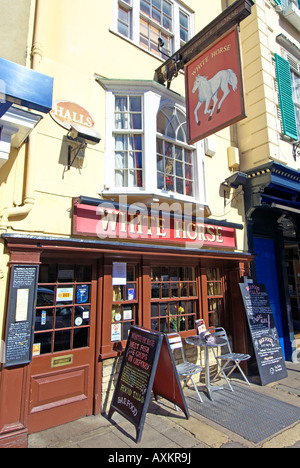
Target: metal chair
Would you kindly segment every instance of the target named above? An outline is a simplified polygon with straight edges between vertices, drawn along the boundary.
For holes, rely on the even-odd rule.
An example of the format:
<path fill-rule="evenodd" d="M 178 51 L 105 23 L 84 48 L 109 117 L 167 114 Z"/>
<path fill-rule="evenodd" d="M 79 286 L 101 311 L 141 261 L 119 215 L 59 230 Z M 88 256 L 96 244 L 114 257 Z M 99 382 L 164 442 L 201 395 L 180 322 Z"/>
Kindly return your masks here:
<path fill-rule="evenodd" d="M 175 365 L 180 378 L 187 382 L 190 378 L 192 382 L 198 396 L 201 402 L 203 401 L 195 383 L 192 376 L 203 371 L 203 368 L 199 365 L 190 362 L 186 360 L 181 337 L 178 333 L 172 333 L 168 335 L 168 339 L 171 350 L 180 349 L 183 361 L 179 364 Z"/>
<path fill-rule="evenodd" d="M 227 379 L 236 368 L 238 368 L 248 385 L 250 385 L 250 383 L 239 365 L 240 363 L 250 359 L 251 356 L 247 354 L 236 353 L 232 352 L 232 350 L 228 338 L 227 334 L 224 328 L 220 327 L 210 327 L 208 330 L 213 336 L 222 338 L 227 341 L 227 347 L 226 345 L 220 349 L 227 348 L 227 352 L 223 354 L 216 354 L 215 348 L 212 348 L 215 358 L 219 368 L 217 375 L 214 378 L 215 380 L 221 371 L 230 387 L 232 389 L 231 385 Z M 227 369 L 230 362 L 234 363 L 230 371 L 226 376 L 225 369 Z M 223 366 L 219 363 L 222 361 L 226 361 Z"/>

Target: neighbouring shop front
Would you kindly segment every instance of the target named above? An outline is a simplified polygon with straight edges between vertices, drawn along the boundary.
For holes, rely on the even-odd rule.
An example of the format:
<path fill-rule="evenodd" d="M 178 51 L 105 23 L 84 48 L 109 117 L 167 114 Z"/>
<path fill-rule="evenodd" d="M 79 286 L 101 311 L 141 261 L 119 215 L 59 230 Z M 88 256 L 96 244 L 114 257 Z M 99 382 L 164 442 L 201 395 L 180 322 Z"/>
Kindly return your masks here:
<path fill-rule="evenodd" d="M 267 289 L 283 352 L 286 360 L 297 360 L 296 339 L 300 332 L 300 313 L 299 290 L 300 272 L 299 267 L 300 185 L 299 171 L 290 168 L 275 162 L 271 162 L 248 172 L 248 181 L 245 186 L 245 206 L 247 217 L 249 251 L 256 255 L 255 260 L 251 266 L 251 273 L 255 281 L 265 284 Z"/>
<path fill-rule="evenodd" d="M 232 337 L 235 349 L 245 352 L 248 348 L 246 319 L 239 288 L 241 277 L 248 274 L 251 255 L 236 251 L 235 232 L 243 226 L 206 219 L 201 228 L 194 221 L 188 236 L 187 225 L 172 221 L 168 232 L 165 218 L 152 216 L 152 222 L 145 216 L 143 225 L 142 219 L 126 214 L 118 207 L 110 213 L 94 200 L 75 200 L 73 211 L 73 238 L 67 239 L 29 235 L 7 234 L 3 235 L 10 258 L 10 266 L 38 265 L 37 298 L 34 316 L 32 359 L 23 365 L 5 367 L 2 372 L 1 408 L 5 408 L 1 415 L 0 445 L 25 446 L 28 433 L 32 433 L 88 415 L 108 411 L 113 391 L 113 378 L 116 374 L 118 358 L 122 355 L 131 325 L 137 325 L 163 332 L 178 331 L 184 337 L 195 334 L 195 319 L 204 318 L 207 326 L 223 325 Z M 110 231 L 120 234 L 123 229 L 124 237 L 101 239 L 100 233 Z M 191 240 L 202 239 L 203 248 L 193 248 L 193 244 L 182 240 Z M 144 235 L 158 237 L 152 241 L 141 241 Z M 134 232 L 136 240 L 124 238 Z M 171 243 L 176 237 L 181 236 L 181 242 Z M 97 226 L 98 236 L 94 231 Z"/>

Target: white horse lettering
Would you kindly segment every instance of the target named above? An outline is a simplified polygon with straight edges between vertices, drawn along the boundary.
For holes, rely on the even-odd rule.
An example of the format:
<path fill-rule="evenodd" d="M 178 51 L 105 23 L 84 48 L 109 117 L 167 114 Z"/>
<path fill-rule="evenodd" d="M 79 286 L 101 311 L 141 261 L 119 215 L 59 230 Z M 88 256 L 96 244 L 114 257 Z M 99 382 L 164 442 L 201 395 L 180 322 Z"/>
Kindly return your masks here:
<path fill-rule="evenodd" d="M 238 83 L 237 77 L 234 71 L 230 69 L 218 71 L 210 80 L 206 77 L 198 75 L 196 76 L 194 85 L 192 91 L 194 94 L 198 88 L 199 101 L 194 111 L 195 119 L 197 124 L 200 125 L 200 122 L 197 114 L 199 109 L 203 102 L 205 102 L 205 107 L 204 114 L 210 114 L 209 119 L 210 121 L 215 110 L 218 100 L 218 90 L 221 89 L 223 93 L 222 97 L 218 105 L 217 110 L 218 114 L 225 99 L 230 92 L 229 85 L 231 85 L 233 90 L 236 91 Z M 210 101 L 213 100 L 213 106 L 209 108 Z"/>

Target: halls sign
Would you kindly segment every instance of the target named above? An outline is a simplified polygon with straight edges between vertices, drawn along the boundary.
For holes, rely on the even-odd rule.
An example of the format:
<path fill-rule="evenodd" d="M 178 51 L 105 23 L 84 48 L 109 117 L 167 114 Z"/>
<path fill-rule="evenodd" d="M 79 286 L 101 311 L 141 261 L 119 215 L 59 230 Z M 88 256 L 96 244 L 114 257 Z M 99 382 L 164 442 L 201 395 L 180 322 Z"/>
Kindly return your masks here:
<path fill-rule="evenodd" d="M 50 113 L 51 117 L 60 125 L 65 129 L 70 130 L 72 123 L 89 128 L 94 128 L 95 123 L 92 117 L 88 111 L 79 105 L 73 102 L 65 101 L 56 101 Z"/>

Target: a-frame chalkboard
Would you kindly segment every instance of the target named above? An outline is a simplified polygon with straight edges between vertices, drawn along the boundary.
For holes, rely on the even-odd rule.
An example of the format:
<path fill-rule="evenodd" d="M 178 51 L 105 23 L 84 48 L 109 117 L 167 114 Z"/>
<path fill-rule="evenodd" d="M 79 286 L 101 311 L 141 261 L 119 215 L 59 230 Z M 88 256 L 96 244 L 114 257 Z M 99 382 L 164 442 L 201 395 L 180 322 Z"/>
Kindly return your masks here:
<path fill-rule="evenodd" d="M 266 288 L 264 284 L 257 284 L 249 282 L 240 283 L 240 287 L 249 326 L 261 381 L 262 386 L 263 385 L 286 378 L 288 375 L 275 323 Z"/>
<path fill-rule="evenodd" d="M 121 367 L 108 416 L 110 420 L 115 410 L 133 424 L 136 428 L 136 443 L 140 442 L 151 395 L 151 391 L 153 391 L 155 398 L 159 395 L 167 399 L 175 404 L 182 409 L 188 420 L 189 414 L 170 347 L 166 336 L 159 332 L 155 332 L 141 327 L 132 326 L 129 335 Z"/>

